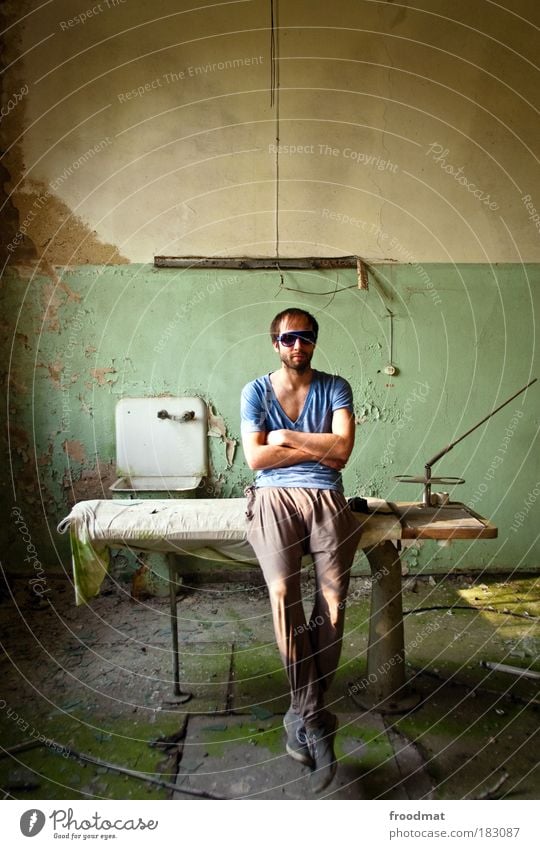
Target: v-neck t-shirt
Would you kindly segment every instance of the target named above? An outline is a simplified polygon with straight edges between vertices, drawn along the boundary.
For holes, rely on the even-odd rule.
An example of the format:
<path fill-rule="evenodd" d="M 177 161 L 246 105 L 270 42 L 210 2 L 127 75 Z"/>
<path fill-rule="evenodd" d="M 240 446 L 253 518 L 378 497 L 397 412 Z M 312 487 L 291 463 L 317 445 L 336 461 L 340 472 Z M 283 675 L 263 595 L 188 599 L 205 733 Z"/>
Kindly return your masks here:
<path fill-rule="evenodd" d="M 332 433 L 332 417 L 335 410 L 343 408 L 353 412 L 352 390 L 348 382 L 341 377 L 313 370 L 312 380 L 302 409 L 296 421 L 292 421 L 283 410 L 274 391 L 269 373 L 245 385 L 241 395 L 241 433 L 266 432 L 282 429 L 313 433 Z M 343 492 L 341 473 L 317 461 L 308 460 L 291 466 L 257 471 L 255 481 L 257 487 L 297 487 L 327 489 Z"/>

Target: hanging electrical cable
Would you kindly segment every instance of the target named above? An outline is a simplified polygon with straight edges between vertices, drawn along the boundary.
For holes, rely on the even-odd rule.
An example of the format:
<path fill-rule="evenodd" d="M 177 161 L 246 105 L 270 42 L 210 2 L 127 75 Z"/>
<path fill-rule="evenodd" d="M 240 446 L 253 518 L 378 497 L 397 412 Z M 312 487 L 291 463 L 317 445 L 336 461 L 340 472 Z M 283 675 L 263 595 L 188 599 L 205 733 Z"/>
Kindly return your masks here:
<path fill-rule="evenodd" d="M 274 215 L 276 268 L 279 274 L 280 290 L 301 291 L 289 289 L 285 284 L 283 271 L 280 265 L 280 131 L 280 41 L 279 0 L 270 0 L 270 107 L 275 110 L 274 123 L 275 147 L 275 210 Z M 343 291 L 350 288 L 368 289 L 368 281 L 367 266 L 361 258 L 357 257 L 356 263 L 358 279 L 358 285 L 338 288 L 336 284 L 334 292 L 310 293 L 325 295 L 330 294 L 334 295 L 339 291 Z"/>
<path fill-rule="evenodd" d="M 280 283 L 283 287 L 283 273 L 279 267 L 280 245 L 279 219 L 280 207 L 280 166 L 279 155 L 280 133 L 280 75 L 279 52 L 279 0 L 270 0 L 271 34 L 271 42 L 270 46 L 271 62 L 270 105 L 275 108 L 275 254 L 277 262 L 277 266 L 280 276 Z"/>

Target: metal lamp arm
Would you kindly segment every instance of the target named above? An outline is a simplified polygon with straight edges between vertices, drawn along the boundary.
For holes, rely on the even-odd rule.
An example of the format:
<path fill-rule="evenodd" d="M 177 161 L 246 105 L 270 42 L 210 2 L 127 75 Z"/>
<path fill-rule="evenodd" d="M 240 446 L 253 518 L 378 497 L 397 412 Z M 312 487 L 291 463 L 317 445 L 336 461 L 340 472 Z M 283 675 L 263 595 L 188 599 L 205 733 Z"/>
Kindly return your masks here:
<path fill-rule="evenodd" d="M 480 421 L 459 437 L 432 457 L 425 465 L 426 469 L 431 467 L 457 444 L 469 435 L 500 410 L 513 400 L 530 386 L 536 382 L 538 378 L 535 378 L 527 384 L 487 415 Z"/>
<path fill-rule="evenodd" d="M 536 382 L 538 378 L 534 378 L 517 392 L 483 418 L 476 424 L 455 440 L 445 447 L 426 462 L 425 466 L 423 500 L 423 505 L 427 507 L 431 506 L 431 473 L 432 467 L 435 463 L 452 450 L 454 446 L 460 442 L 523 392 L 530 386 Z"/>

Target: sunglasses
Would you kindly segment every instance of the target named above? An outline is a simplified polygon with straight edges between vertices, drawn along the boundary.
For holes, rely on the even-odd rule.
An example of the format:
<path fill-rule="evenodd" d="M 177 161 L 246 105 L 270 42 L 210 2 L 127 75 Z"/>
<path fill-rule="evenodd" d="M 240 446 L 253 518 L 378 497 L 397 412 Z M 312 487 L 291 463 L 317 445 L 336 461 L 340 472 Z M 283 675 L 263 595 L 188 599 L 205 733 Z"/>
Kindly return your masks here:
<path fill-rule="evenodd" d="M 286 347 L 293 347 L 296 341 L 309 345 L 315 345 L 317 340 L 316 333 L 312 330 L 307 330 L 305 331 L 296 331 L 286 332 L 277 336 L 277 341 Z"/>

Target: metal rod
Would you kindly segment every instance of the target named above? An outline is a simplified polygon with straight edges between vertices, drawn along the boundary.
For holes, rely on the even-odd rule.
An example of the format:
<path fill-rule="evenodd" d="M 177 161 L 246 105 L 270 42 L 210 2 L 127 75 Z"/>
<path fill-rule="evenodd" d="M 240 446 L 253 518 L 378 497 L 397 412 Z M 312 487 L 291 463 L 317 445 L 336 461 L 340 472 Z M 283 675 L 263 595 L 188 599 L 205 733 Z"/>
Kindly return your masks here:
<path fill-rule="evenodd" d="M 43 745 L 43 741 L 38 738 L 15 745 L 7 750 L 3 748 L 0 752 L 0 758 L 8 757 L 14 754 L 28 750 Z"/>
<path fill-rule="evenodd" d="M 539 680 L 540 678 L 540 672 L 531 669 L 518 667 L 505 664 L 487 661 L 482 661 L 481 665 L 489 669 L 515 675 L 521 677 L 525 677 L 530 679 Z"/>
<path fill-rule="evenodd" d="M 537 381 L 536 377 L 500 405 L 467 431 L 427 461 L 425 465 L 425 480 L 423 492 L 423 507 L 431 507 L 431 471 L 434 464 L 451 450 L 457 444 L 479 427 L 490 418 L 513 400 L 530 386 Z"/>
<path fill-rule="evenodd" d="M 389 364 L 393 364 L 393 321 L 394 315 L 388 307 L 386 307 L 388 315 L 387 316 L 390 320 L 389 345 Z"/>
<path fill-rule="evenodd" d="M 170 782 L 155 778 L 138 771 L 133 770 L 101 759 L 89 754 L 77 751 L 52 739 L 45 739 L 42 744 L 57 752 L 61 752 L 66 754 L 75 759 L 114 771 L 150 784 L 165 788 L 171 790 L 176 793 L 181 793 L 200 798 L 219 800 L 225 800 L 227 797 L 207 792 L 183 787 Z"/>
<path fill-rule="evenodd" d="M 466 432 L 435 455 L 425 465 L 426 470 L 432 466 L 436 462 L 452 449 L 457 444 L 479 427 L 486 421 L 522 393 L 530 386 L 536 382 L 538 378 L 535 378 L 527 384 L 487 415 L 480 421 Z M 426 474 L 426 478 L 431 476 Z"/>
<path fill-rule="evenodd" d="M 173 667 L 174 689 L 174 695 L 181 695 L 179 679 L 179 650 L 176 593 L 176 577 L 175 570 L 174 555 L 169 553 L 167 557 L 169 573 L 170 609 L 171 628 L 173 652 Z"/>
<path fill-rule="evenodd" d="M 177 608 L 176 589 L 176 562 L 174 553 L 168 553 L 167 557 L 169 576 L 170 598 L 170 617 L 172 641 L 173 661 L 173 671 L 174 685 L 173 689 L 175 701 L 179 703 L 183 703 L 190 700 L 193 695 L 189 692 L 183 692 L 180 687 L 179 664 L 179 647 L 178 624 Z"/>
<path fill-rule="evenodd" d="M 425 476 L 426 480 L 424 485 L 423 494 L 423 507 L 431 507 L 431 467 L 428 463 L 425 466 Z"/>

